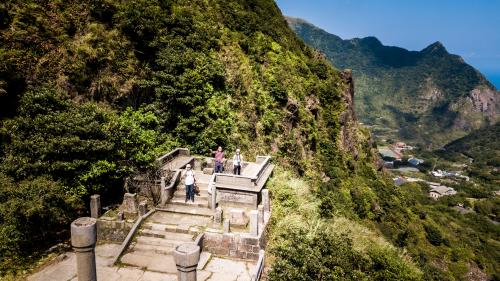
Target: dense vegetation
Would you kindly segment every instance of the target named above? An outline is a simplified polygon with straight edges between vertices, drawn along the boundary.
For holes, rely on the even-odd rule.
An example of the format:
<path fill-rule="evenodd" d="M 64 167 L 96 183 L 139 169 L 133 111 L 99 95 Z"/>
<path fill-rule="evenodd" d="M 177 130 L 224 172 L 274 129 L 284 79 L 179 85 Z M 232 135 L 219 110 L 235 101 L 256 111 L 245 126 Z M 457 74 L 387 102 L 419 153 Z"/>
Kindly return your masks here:
<path fill-rule="evenodd" d="M 496 141 L 500 138 L 500 124 L 496 124 L 496 125 L 475 131 L 465 137 L 454 141 L 444 146 L 442 150 L 438 151 L 437 155 L 449 161 L 460 162 L 465 162 L 469 164 L 468 169 L 468 173 L 476 179 L 482 180 L 483 183 L 490 184 L 497 187 L 500 186 L 500 172 L 497 167 L 500 167 L 500 142 Z"/>
<path fill-rule="evenodd" d="M 324 58 L 295 37 L 272 0 L 237 1 L 111 0 L 71 1 L 8 0 L 0 3 L 0 141 L 0 276 L 12 275 L 40 256 L 47 247 L 59 239 L 66 239 L 69 221 L 85 213 L 89 195 L 98 191 L 107 203 L 121 197 L 124 177 L 153 166 L 155 157 L 175 146 L 187 146 L 200 155 L 220 144 L 230 150 L 240 146 L 248 158 L 264 153 L 274 154 L 278 167 L 271 184 L 274 212 L 269 236 L 270 280 L 377 280 L 464 279 L 471 269 L 479 268 L 491 275 L 498 272 L 495 253 L 485 254 L 486 248 L 496 244 L 495 228 L 485 230 L 487 243 L 477 236 L 473 244 L 459 244 L 466 233 L 454 237 L 443 230 L 444 219 L 438 223 L 439 213 L 426 215 L 419 201 L 423 195 L 410 188 L 397 189 L 375 171 L 368 133 L 356 127 L 346 101 L 350 91 L 349 76 L 332 68 Z"/>
<path fill-rule="evenodd" d="M 187 146 L 197 153 L 205 153 L 220 144 L 230 150 L 240 146 L 249 158 L 258 153 L 274 152 L 281 163 L 302 174 L 318 175 L 323 162 L 311 160 L 322 155 L 339 160 L 337 137 L 340 128 L 339 116 L 343 109 L 342 93 L 348 86 L 341 75 L 295 37 L 273 1 L 160 1 L 156 0 L 122 1 L 99 0 L 89 1 L 29 1 L 10 0 L 0 3 L 0 103 L 1 107 L 0 186 L 0 275 L 22 269 L 58 239 L 66 239 L 69 222 L 86 211 L 89 195 L 96 192 L 101 194 L 105 204 L 121 198 L 124 177 L 134 172 L 146 169 L 153 164 L 155 157 L 175 146 Z"/>
<path fill-rule="evenodd" d="M 484 76 L 458 56 L 449 54 L 441 43 L 437 42 L 420 51 L 410 51 L 397 47 L 385 46 L 375 37 L 346 40 L 318 28 L 300 19 L 288 18 L 290 25 L 305 42 L 322 51 L 332 63 L 341 69 L 348 68 L 353 70 L 356 84 L 356 111 L 363 122 L 375 126 L 371 129 L 383 138 L 403 139 L 424 147 L 438 148 L 447 143 L 483 126 L 493 124 L 499 120 L 500 110 L 499 94 L 494 87 Z M 490 97 L 488 103 L 488 110 L 475 110 L 473 104 L 467 99 L 473 89 L 481 90 L 483 95 Z"/>

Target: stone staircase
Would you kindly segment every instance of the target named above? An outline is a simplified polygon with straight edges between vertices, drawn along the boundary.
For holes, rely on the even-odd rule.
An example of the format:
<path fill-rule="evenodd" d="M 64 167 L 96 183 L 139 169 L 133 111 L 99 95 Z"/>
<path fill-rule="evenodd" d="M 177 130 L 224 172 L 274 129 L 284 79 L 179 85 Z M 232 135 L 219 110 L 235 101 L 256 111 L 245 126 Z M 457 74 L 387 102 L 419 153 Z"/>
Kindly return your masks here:
<path fill-rule="evenodd" d="M 178 184 L 177 188 L 168 204 L 162 208 L 158 208 L 158 210 L 163 211 L 177 213 L 189 214 L 205 216 L 213 216 L 213 211 L 209 207 L 209 200 L 211 200 L 210 194 L 208 192 L 208 186 L 212 175 L 203 174 L 202 171 L 195 171 L 195 176 L 196 182 L 200 190 L 199 195 L 195 195 L 195 200 L 194 204 L 190 202 L 185 202 L 186 196 L 185 187 L 182 181 Z"/>
<path fill-rule="evenodd" d="M 183 183 L 179 183 L 173 197 L 165 207 L 160 208 L 143 222 L 140 228 L 136 233 L 134 238 L 121 258 L 121 263 L 128 266 L 143 268 L 148 270 L 170 274 L 176 274 L 176 266 L 172 254 L 172 252 L 177 245 L 188 242 L 194 242 L 198 234 L 202 232 L 212 221 L 213 212 L 208 207 L 208 202 L 210 199 L 208 192 L 208 185 L 211 176 L 203 174 L 201 171 L 195 171 L 195 177 L 200 188 L 200 195 L 195 195 L 195 203 L 185 202 L 185 191 Z M 202 252 L 198 269 L 202 269 L 210 258 L 210 254 L 206 252 Z"/>

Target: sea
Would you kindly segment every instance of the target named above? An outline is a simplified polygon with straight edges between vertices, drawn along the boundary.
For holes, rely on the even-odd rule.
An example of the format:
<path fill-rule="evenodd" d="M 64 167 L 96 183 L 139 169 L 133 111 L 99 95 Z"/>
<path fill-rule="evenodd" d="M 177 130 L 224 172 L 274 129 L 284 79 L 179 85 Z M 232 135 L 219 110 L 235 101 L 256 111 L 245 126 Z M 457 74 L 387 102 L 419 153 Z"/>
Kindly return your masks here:
<path fill-rule="evenodd" d="M 489 81 L 498 89 L 496 90 L 500 90 L 500 72 L 493 73 L 489 72 L 491 73 L 484 73 L 484 74 Z"/>

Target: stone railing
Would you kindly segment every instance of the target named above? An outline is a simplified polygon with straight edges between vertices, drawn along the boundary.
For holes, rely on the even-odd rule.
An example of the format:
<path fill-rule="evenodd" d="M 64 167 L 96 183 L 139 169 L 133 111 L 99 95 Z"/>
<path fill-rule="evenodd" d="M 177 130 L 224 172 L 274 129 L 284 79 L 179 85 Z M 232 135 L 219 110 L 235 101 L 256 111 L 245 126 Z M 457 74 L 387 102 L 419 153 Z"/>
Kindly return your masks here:
<path fill-rule="evenodd" d="M 265 252 L 264 250 L 260 250 L 259 254 L 259 258 L 255 267 L 254 271 L 253 275 L 252 273 L 251 281 L 259 281 L 261 278 L 262 273 L 264 269 L 264 264 Z"/>
<path fill-rule="evenodd" d="M 169 183 L 166 187 L 166 182 L 164 177 L 162 177 L 160 181 L 161 195 L 161 206 L 163 206 L 172 198 L 176 188 L 178 182 L 179 182 L 181 175 L 181 170 L 176 170 Z"/>
<path fill-rule="evenodd" d="M 189 149 L 185 148 L 176 148 L 170 152 L 158 158 L 157 159 L 157 160 L 162 166 L 171 161 L 180 155 L 190 156 L 190 152 Z"/>
<path fill-rule="evenodd" d="M 259 164 L 260 164 L 257 175 L 253 178 L 252 179 L 252 180 L 256 186 L 259 182 L 268 166 L 271 164 L 270 159 L 271 161 L 271 157 L 269 156 L 257 156 L 256 162 Z"/>
<path fill-rule="evenodd" d="M 271 156 L 256 156 L 256 162 L 259 166 L 255 173 L 250 175 L 238 175 L 217 173 L 213 174 L 209 184 L 209 190 L 211 194 L 210 206 L 213 211 L 215 211 L 217 200 L 217 189 L 225 189 L 224 195 L 230 201 L 234 200 L 232 199 L 228 197 L 233 197 L 242 203 L 253 205 L 256 209 L 260 196 L 259 194 L 263 187 L 265 182 L 260 182 L 266 174 L 267 169 L 271 164 Z M 229 194 L 228 190 L 232 190 L 233 194 Z"/>
<path fill-rule="evenodd" d="M 259 168 L 254 175 L 238 175 L 217 173 L 215 177 L 215 184 L 227 184 L 244 187 L 251 188 L 257 187 L 260 180 L 264 174 L 265 171 L 270 164 L 271 156 L 256 156 L 256 163 L 259 164 Z"/>
<path fill-rule="evenodd" d="M 151 210 L 145 214 L 138 217 L 125 239 L 122 243 L 116 256 L 113 258 L 112 265 L 115 265 L 118 261 L 127 248 L 130 243 L 134 237 L 135 234 L 140 226 L 141 226 L 142 222 L 155 212 L 155 209 Z"/>

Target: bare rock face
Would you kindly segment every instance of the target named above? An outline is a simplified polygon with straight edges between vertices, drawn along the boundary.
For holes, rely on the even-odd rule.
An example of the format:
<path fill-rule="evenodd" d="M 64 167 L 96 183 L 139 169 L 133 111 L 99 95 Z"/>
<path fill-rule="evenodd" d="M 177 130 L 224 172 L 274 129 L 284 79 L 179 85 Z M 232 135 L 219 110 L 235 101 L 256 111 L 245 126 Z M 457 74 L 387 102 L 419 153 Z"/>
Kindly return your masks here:
<path fill-rule="evenodd" d="M 489 88 L 482 87 L 473 89 L 467 96 L 460 99 L 455 103 L 450 106 L 451 111 L 460 112 L 460 113 L 455 120 L 453 126 L 455 129 L 468 131 L 474 129 L 478 129 L 485 125 L 491 125 L 500 121 L 500 92 L 494 90 Z"/>
<path fill-rule="evenodd" d="M 471 92 L 468 98 L 468 102 L 472 103 L 473 109 L 476 112 L 480 112 L 484 114 L 489 117 L 498 117 L 498 113 L 500 112 L 500 93 L 496 91 L 489 89 L 475 89 L 471 91 Z"/>
<path fill-rule="evenodd" d="M 352 75 L 352 71 L 346 70 L 341 72 L 341 76 L 345 83 L 348 87 L 344 90 L 343 94 L 344 110 L 340 116 L 340 125 L 341 123 L 340 136 L 341 148 L 345 151 L 347 151 L 352 154 L 356 160 L 358 156 L 357 144 L 358 140 L 357 131 L 357 119 L 355 114 L 354 103 L 354 83 Z"/>

